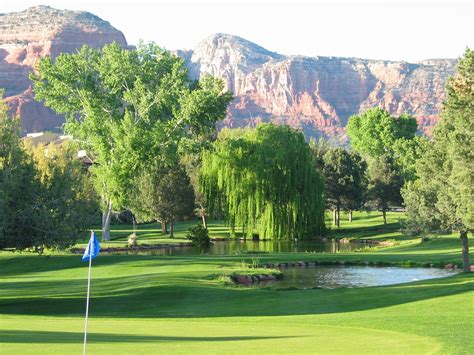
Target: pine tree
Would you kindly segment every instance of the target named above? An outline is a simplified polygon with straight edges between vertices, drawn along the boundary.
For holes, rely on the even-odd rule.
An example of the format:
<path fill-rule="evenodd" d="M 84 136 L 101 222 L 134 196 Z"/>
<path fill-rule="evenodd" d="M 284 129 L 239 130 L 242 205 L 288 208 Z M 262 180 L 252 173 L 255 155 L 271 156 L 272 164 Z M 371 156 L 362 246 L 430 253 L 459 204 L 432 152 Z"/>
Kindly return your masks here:
<path fill-rule="evenodd" d="M 408 227 L 416 232 L 427 233 L 441 230 L 458 231 L 462 245 L 463 267 L 464 272 L 469 272 L 469 260 L 468 233 L 472 233 L 474 226 L 474 97 L 474 51 L 467 49 L 458 65 L 456 75 L 447 82 L 447 96 L 439 123 L 435 126 L 433 141 L 425 146 L 425 150 L 423 155 L 416 165 L 417 180 L 407 186 L 403 192 L 408 214 Z"/>

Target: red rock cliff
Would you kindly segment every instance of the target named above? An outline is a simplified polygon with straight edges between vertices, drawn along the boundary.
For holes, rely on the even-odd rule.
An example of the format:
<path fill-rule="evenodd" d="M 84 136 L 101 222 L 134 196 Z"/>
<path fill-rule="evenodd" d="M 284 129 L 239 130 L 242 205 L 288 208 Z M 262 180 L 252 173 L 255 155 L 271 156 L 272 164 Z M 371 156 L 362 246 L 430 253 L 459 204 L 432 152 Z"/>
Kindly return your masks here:
<path fill-rule="evenodd" d="M 372 106 L 380 106 L 396 116 L 406 112 L 416 117 L 422 131 L 429 133 L 438 118 L 444 96 L 444 87 L 447 78 L 454 73 L 456 61 L 447 59 L 432 60 L 415 63 L 369 60 L 351 58 L 287 56 L 272 52 L 239 37 L 225 34 L 215 34 L 199 44 L 195 50 L 176 52 L 186 60 L 192 77 L 196 78 L 206 73 L 225 79 L 228 89 L 234 93 L 235 98 L 222 125 L 232 127 L 252 125 L 261 122 L 270 122 L 286 123 L 302 129 L 308 137 L 323 135 L 345 141 L 344 128 L 350 115 L 359 113 Z M 28 75 L 38 58 L 47 55 L 55 56 L 62 52 L 72 52 L 85 44 L 97 48 L 114 41 L 122 45 L 127 46 L 124 35 L 105 21 L 87 12 L 63 11 L 39 5 L 22 12 L 0 15 L 0 87 L 6 88 L 7 99 L 12 111 L 20 116 L 24 133 L 47 130 L 59 130 L 64 119 L 33 99 Z"/>
<path fill-rule="evenodd" d="M 107 22 L 87 12 L 57 10 L 46 6 L 36 6 L 21 12 L 5 14 L 0 14 L 0 87 L 5 88 L 7 101 L 12 112 L 20 116 L 22 129 L 24 133 L 48 130 L 59 130 L 64 119 L 33 99 L 30 81 L 28 77 L 38 58 L 49 55 L 54 57 L 63 52 L 73 52 L 85 44 L 95 48 L 101 47 L 108 43 L 116 42 L 123 46 L 127 45 L 124 35 L 113 27 Z"/>
<path fill-rule="evenodd" d="M 380 106 L 396 116 L 406 112 L 415 116 L 419 122 L 421 130 L 429 133 L 439 114 L 444 96 L 444 87 L 447 78 L 454 73 L 456 60 L 443 59 L 426 61 L 415 63 L 369 60 L 350 58 L 324 57 L 284 56 L 267 50 L 243 39 L 232 35 L 216 34 L 203 41 L 195 50 L 180 53 L 186 60 L 194 77 L 208 73 L 225 79 L 228 89 L 234 93 L 235 97 L 224 125 L 231 126 L 253 125 L 257 122 L 270 121 L 286 123 L 303 129 L 308 136 L 321 135 L 343 137 L 345 126 L 350 115 L 359 113 L 370 107 Z"/>

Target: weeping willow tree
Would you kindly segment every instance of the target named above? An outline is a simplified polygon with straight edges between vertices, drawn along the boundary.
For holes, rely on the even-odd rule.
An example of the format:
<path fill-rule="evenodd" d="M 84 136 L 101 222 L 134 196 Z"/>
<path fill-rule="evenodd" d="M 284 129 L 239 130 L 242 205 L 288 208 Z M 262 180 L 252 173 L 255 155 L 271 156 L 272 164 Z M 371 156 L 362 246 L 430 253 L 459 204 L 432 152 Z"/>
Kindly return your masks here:
<path fill-rule="evenodd" d="M 232 233 L 235 233 L 236 227 L 242 227 L 245 236 L 252 236 L 256 229 L 261 239 L 306 239 L 321 235 L 325 232 L 324 220 L 323 181 L 313 164 L 311 151 L 302 134 L 286 126 L 278 126 L 270 124 L 263 124 L 254 129 L 225 129 L 221 131 L 211 150 L 204 153 L 200 173 L 200 187 L 207 200 L 210 211 L 224 210 Z"/>

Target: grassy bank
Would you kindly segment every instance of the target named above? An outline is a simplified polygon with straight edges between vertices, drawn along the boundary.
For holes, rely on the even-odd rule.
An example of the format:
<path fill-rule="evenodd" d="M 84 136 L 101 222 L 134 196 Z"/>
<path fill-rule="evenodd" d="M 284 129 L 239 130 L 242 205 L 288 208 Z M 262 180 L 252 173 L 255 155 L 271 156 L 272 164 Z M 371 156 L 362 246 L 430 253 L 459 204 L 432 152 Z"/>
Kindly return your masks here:
<path fill-rule="evenodd" d="M 92 288 L 89 353 L 96 353 L 278 353 L 390 353 L 424 354 L 431 353 L 468 354 L 474 352 L 474 274 L 460 274 L 448 278 L 379 287 L 301 290 L 282 290 L 229 287 L 210 276 L 231 273 L 243 260 L 250 262 L 250 256 L 154 256 L 102 255 L 94 260 Z M 82 349 L 87 267 L 77 255 L 57 254 L 42 256 L 23 254 L 0 253 L 0 353 L 79 353 Z M 297 260 L 395 262 L 460 263 L 460 244 L 457 236 L 449 236 L 420 243 L 420 239 L 403 237 L 395 225 L 382 226 L 378 215 L 374 214 L 354 220 L 351 234 L 343 223 L 340 231 L 330 232 L 358 238 L 376 238 L 375 230 L 380 231 L 378 237 L 393 240 L 398 245 L 369 252 L 326 254 L 304 253 L 262 254 L 260 262 Z M 162 238 L 146 226 L 142 226 L 141 238 L 159 242 Z M 222 224 L 211 225 L 213 235 L 222 236 L 227 233 Z M 123 244 L 125 239 L 114 231 L 118 238 L 114 242 Z M 388 223 L 397 223 L 395 214 Z M 178 242 L 185 235 L 176 234 Z"/>
<path fill-rule="evenodd" d="M 387 225 L 383 225 L 382 214 L 375 212 L 354 212 L 353 221 L 349 223 L 347 213 L 341 213 L 341 223 L 339 228 L 331 226 L 331 214 L 327 212 L 326 219 L 326 223 L 328 227 L 330 237 L 334 237 L 369 238 L 392 234 L 400 239 L 402 235 L 400 231 L 400 223 L 404 218 L 404 213 L 387 212 Z M 139 236 L 139 243 L 148 244 L 170 244 L 188 242 L 185 237 L 189 228 L 200 222 L 199 219 L 181 222 L 175 224 L 174 237 L 172 240 L 168 235 L 162 235 L 161 223 L 153 223 L 141 224 L 137 226 L 137 233 Z M 111 241 L 102 244 L 105 246 L 124 246 L 127 242 L 127 238 L 133 231 L 131 225 L 123 224 L 113 224 L 111 227 Z M 210 238 L 231 238 L 229 229 L 223 221 L 210 219 L 208 223 Z M 101 237 L 101 230 L 99 225 L 92 228 L 100 240 Z M 83 246 L 87 241 L 87 235 L 78 245 Z"/>

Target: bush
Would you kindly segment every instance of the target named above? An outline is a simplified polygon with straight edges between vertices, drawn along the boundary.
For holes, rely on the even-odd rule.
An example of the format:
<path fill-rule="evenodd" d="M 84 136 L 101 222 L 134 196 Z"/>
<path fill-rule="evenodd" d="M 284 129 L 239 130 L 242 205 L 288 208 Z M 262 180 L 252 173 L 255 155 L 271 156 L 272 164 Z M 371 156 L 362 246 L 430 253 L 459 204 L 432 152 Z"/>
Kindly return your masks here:
<path fill-rule="evenodd" d="M 134 233 L 132 233 L 132 234 L 128 236 L 128 247 L 133 248 L 131 247 L 136 247 L 138 245 L 137 242 L 138 236 Z"/>
<path fill-rule="evenodd" d="M 202 224 L 199 224 L 194 227 L 188 229 L 188 233 L 186 236 L 187 239 L 191 241 L 193 245 L 195 245 L 203 247 L 208 247 L 211 245 L 211 241 L 209 237 L 208 230 L 204 228 Z"/>

